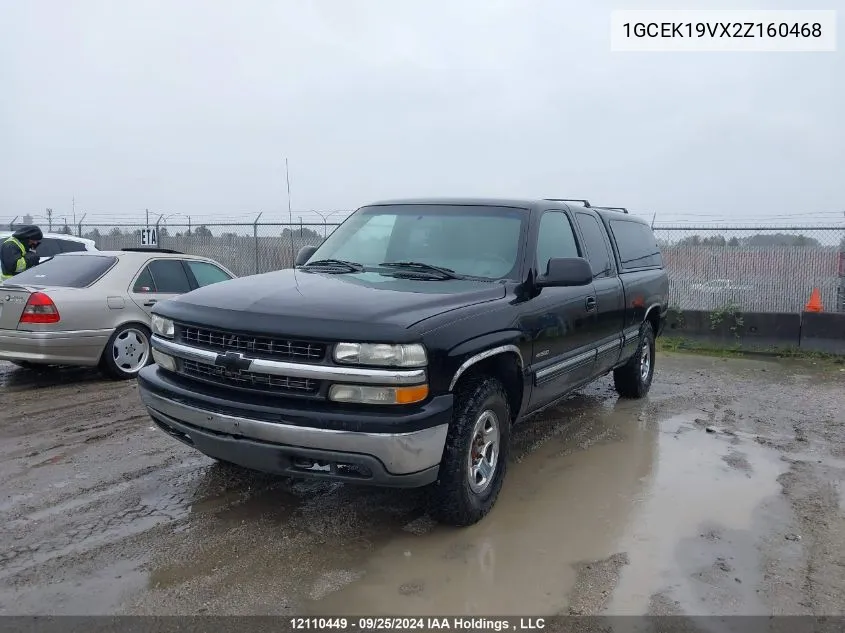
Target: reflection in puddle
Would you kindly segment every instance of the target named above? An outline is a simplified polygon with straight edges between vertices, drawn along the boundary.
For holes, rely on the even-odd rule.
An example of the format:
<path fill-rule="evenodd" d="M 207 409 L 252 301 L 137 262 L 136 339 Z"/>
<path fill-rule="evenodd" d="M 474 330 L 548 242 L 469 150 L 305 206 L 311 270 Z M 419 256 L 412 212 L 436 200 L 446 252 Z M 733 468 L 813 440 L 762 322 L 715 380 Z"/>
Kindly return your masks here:
<path fill-rule="evenodd" d="M 570 600 L 586 583 L 592 592 L 607 596 L 608 613 L 646 613 L 653 596 L 662 590 L 690 613 L 695 613 L 703 585 L 711 587 L 708 599 L 720 601 L 730 613 L 761 612 L 755 597 L 742 594 L 754 585 L 741 586 L 736 578 L 758 573 L 755 544 L 745 536 L 762 501 L 780 490 L 776 480 L 785 465 L 764 447 L 726 435 L 708 433 L 694 424 L 694 417 L 672 419 L 661 424 L 662 432 L 632 403 L 619 401 L 617 406 L 596 410 L 582 420 L 555 427 L 540 440 L 527 439 L 537 450 L 512 465 L 497 505 L 483 522 L 462 531 L 439 526 L 424 534 L 400 534 L 374 553 L 365 565 L 362 578 L 305 607 L 311 613 L 428 615 L 504 613 L 522 615 L 566 613 Z M 717 525 L 724 535 L 721 551 L 697 547 L 703 524 Z M 727 587 L 722 597 L 715 588 L 710 573 L 722 573 Z"/>
<path fill-rule="evenodd" d="M 520 433 L 545 435 L 540 441 L 528 437 L 528 443 L 540 446 L 528 457 L 511 465 L 505 487 L 494 509 L 483 522 L 464 530 L 438 526 L 425 535 L 401 534 L 377 551 L 365 565 L 364 577 L 322 600 L 305 606 L 314 613 L 427 615 L 503 613 L 525 615 L 556 613 L 562 608 L 576 580 L 575 562 L 606 558 L 625 531 L 638 498 L 642 497 L 655 460 L 658 438 L 655 424 L 633 422 L 628 405 L 598 411 L 593 406 L 589 420 L 566 423 L 544 434 L 550 420 L 539 420 L 540 430 L 522 429 L 515 438 L 518 444 L 527 440 Z M 576 406 L 572 417 L 580 417 Z"/>
<path fill-rule="evenodd" d="M 762 503 L 781 492 L 776 478 L 788 467 L 777 454 L 748 440 L 737 445 L 734 437 L 703 432 L 677 432 L 692 425 L 693 418 L 682 416 L 663 422 L 656 470 L 646 497 L 636 506 L 631 527 L 618 547 L 630 553 L 630 564 L 623 572 L 608 611 L 612 615 L 635 615 L 645 613 L 653 594 L 670 595 L 687 615 L 697 615 L 703 603 L 714 601 L 720 605 L 723 613 L 750 614 L 768 612 L 753 596 L 740 595 L 761 572 L 752 530 Z M 699 594 L 709 586 L 708 593 L 718 592 L 722 583 L 729 600 L 710 595 L 706 601 Z M 711 578 L 711 569 L 721 573 Z"/>

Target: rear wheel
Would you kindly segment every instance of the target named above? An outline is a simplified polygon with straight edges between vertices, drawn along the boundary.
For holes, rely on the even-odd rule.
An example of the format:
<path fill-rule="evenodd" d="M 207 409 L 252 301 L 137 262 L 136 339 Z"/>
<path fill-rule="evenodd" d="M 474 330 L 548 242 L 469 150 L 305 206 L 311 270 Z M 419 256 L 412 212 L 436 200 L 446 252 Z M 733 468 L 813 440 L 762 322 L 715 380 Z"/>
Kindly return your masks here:
<path fill-rule="evenodd" d="M 482 377 L 469 378 L 459 387 L 452 421 L 449 430 L 440 467 L 438 480 L 432 487 L 432 515 L 440 522 L 456 526 L 468 526 L 481 520 L 493 507 L 503 484 L 509 455 L 511 418 L 507 397 L 501 383 L 496 378 Z"/>
<path fill-rule="evenodd" d="M 101 364 L 104 371 L 112 377 L 118 379 L 127 379 L 134 378 L 142 368 L 151 362 L 150 330 L 145 326 L 140 324 L 124 324 L 116 329 L 110 338 L 103 353 Z"/>
<path fill-rule="evenodd" d="M 649 322 L 645 322 L 642 327 L 637 351 L 625 365 L 613 371 L 614 385 L 617 391 L 621 396 L 629 398 L 641 398 L 648 394 L 652 382 L 655 364 L 655 342 L 653 329 Z"/>

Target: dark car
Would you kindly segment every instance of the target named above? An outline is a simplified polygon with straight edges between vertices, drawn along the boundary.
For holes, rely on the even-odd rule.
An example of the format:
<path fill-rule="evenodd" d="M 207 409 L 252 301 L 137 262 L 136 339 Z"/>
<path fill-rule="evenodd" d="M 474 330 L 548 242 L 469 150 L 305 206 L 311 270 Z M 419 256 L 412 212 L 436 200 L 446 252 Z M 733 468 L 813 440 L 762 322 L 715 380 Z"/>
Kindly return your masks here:
<path fill-rule="evenodd" d="M 140 397 L 161 430 L 215 459 L 266 472 L 402 487 L 432 486 L 433 514 L 443 522 L 464 526 L 480 520 L 495 503 L 506 473 L 512 425 L 558 402 L 570 392 L 612 371 L 616 388 L 622 396 L 638 398 L 648 393 L 654 370 L 654 340 L 662 331 L 667 310 L 668 281 L 656 241 L 647 223 L 628 214 L 571 202 L 548 200 L 427 199 L 376 203 L 358 209 L 320 247 L 305 247 L 297 257 L 297 268 L 221 282 L 156 305 L 152 322 L 155 363 L 139 372 Z"/>

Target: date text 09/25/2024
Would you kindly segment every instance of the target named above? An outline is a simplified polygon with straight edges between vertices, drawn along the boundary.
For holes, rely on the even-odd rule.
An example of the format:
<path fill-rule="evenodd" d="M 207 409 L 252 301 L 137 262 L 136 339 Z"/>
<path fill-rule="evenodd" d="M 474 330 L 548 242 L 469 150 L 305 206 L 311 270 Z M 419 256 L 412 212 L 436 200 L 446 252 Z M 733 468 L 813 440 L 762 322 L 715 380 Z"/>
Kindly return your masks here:
<path fill-rule="evenodd" d="M 446 630 L 477 631 L 531 630 L 541 630 L 545 628 L 545 620 L 541 618 L 529 618 L 525 617 L 513 618 L 453 617 L 435 617 L 361 617 L 357 618 L 329 617 L 295 617 L 290 619 L 290 627 L 294 630 L 329 631 L 364 631 L 381 630 L 410 631 Z"/>

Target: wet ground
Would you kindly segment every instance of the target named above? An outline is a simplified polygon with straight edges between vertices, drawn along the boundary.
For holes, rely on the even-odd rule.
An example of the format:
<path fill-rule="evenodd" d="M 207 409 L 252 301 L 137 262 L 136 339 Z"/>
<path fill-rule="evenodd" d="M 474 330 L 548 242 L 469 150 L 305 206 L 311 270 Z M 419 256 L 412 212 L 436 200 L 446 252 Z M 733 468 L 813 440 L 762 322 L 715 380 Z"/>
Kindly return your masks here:
<path fill-rule="evenodd" d="M 519 429 L 508 477 L 496 508 L 481 524 L 462 530 L 436 525 L 425 514 L 425 491 L 390 491 L 316 482 L 296 482 L 224 468 L 155 430 L 140 407 L 134 383 L 108 382 L 89 370 L 33 373 L 0 363 L 0 480 L 0 614 L 512 614 L 842 614 L 845 608 L 845 373 L 843 365 L 663 354 L 650 396 L 642 401 L 620 401 L 605 378 Z"/>

